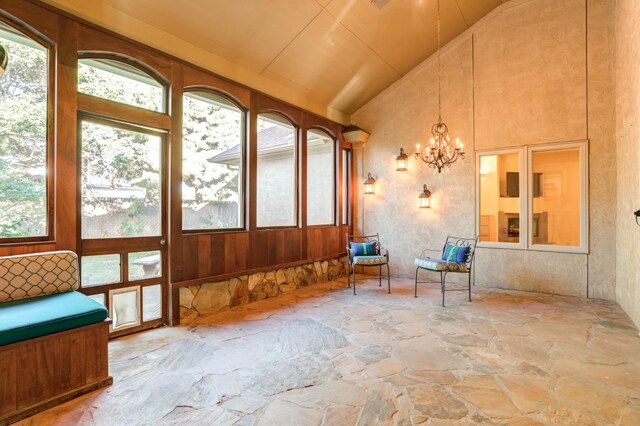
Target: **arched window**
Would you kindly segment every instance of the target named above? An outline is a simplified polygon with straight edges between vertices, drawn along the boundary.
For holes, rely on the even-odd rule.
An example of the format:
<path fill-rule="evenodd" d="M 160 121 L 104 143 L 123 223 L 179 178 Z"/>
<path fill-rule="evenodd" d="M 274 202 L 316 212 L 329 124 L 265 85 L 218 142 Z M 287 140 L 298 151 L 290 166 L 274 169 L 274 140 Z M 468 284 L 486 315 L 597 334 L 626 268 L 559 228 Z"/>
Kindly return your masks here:
<path fill-rule="evenodd" d="M 112 101 L 159 112 L 166 112 L 165 87 L 155 78 L 139 68 L 119 60 L 100 58 L 80 58 L 78 64 L 78 92 Z"/>
<path fill-rule="evenodd" d="M 49 235 L 48 213 L 49 207 L 48 198 L 47 161 L 49 149 L 47 136 L 49 93 L 49 75 L 48 71 L 49 51 L 30 37 L 0 20 L 0 43 L 7 59 L 5 72 L 0 77 L 0 239 L 44 237 Z"/>
<path fill-rule="evenodd" d="M 312 129 L 307 132 L 307 225 L 320 225 L 333 224 L 335 221 L 334 215 L 335 207 L 335 140 L 327 132 L 317 129 Z"/>
<path fill-rule="evenodd" d="M 297 183 L 296 150 L 297 140 L 295 127 L 282 115 L 270 113 L 258 114 L 257 131 L 257 227 L 272 227 L 295 226 L 297 222 L 296 181 Z"/>
<path fill-rule="evenodd" d="M 231 100 L 221 95 L 204 91 L 185 92 L 183 99 L 183 151 L 182 226 L 183 230 L 229 229 L 243 228 L 243 180 L 245 112 Z"/>

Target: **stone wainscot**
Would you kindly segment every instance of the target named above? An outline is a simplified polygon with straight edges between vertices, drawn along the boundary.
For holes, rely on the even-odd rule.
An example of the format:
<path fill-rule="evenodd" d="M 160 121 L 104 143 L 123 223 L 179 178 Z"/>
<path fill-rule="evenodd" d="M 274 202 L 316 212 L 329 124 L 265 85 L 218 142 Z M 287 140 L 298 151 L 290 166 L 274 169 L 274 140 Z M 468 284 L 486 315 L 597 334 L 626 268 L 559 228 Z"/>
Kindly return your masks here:
<path fill-rule="evenodd" d="M 237 306 L 273 297 L 315 284 L 330 281 L 346 276 L 347 266 L 347 258 L 343 257 L 286 268 L 240 276 L 222 281 L 180 288 L 180 312 L 181 320 L 187 320 L 225 310 Z"/>

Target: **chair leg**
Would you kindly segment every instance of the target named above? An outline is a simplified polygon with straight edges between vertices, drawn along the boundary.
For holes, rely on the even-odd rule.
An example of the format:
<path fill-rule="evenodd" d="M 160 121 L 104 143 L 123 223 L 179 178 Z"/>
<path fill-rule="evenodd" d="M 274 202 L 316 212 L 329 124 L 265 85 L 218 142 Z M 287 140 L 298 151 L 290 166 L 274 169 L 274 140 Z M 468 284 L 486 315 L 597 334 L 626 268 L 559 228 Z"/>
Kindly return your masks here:
<path fill-rule="evenodd" d="M 442 307 L 445 307 L 445 284 L 446 274 L 443 275 L 442 270 L 440 273 L 441 283 L 441 287 L 442 303 Z"/>
<path fill-rule="evenodd" d="M 382 275 L 381 277 L 382 269 L 382 265 L 379 265 L 379 287 L 381 287 L 381 281 Z"/>
<path fill-rule="evenodd" d="M 356 295 L 356 275 L 355 266 L 354 264 L 353 283 L 353 294 Z"/>
<path fill-rule="evenodd" d="M 351 281 L 352 267 L 349 263 L 348 266 L 348 288 L 352 287 L 351 286 Z"/>
<path fill-rule="evenodd" d="M 388 294 L 390 294 L 390 278 L 389 265 L 388 263 L 386 264 L 387 270 L 388 287 Z"/>
<path fill-rule="evenodd" d="M 415 279 L 414 296 L 416 299 L 417 297 L 417 286 L 418 272 L 420 268 L 416 268 Z"/>
<path fill-rule="evenodd" d="M 472 301 L 471 294 L 471 273 L 469 273 L 468 282 L 468 293 L 470 303 Z"/>

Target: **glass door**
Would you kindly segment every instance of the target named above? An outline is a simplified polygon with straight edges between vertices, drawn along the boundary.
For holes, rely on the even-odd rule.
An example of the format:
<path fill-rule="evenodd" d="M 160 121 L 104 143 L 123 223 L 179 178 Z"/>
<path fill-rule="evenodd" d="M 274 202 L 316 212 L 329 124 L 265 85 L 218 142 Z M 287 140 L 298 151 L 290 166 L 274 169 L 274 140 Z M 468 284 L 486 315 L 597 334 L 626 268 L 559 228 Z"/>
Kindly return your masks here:
<path fill-rule="evenodd" d="M 163 324 L 166 317 L 166 229 L 165 134 L 159 131 L 83 115 L 79 125 L 81 158 L 80 175 L 81 208 L 80 217 L 81 253 L 80 270 L 82 291 L 107 307 L 112 321 L 111 336 L 127 334 Z"/>

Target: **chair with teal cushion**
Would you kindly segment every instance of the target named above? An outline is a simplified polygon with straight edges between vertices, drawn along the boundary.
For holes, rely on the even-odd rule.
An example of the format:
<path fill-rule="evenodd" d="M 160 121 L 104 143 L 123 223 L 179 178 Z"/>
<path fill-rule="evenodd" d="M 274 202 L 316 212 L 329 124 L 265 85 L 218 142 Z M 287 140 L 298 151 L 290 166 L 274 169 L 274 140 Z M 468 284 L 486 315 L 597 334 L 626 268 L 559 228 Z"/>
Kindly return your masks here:
<path fill-rule="evenodd" d="M 390 282 L 389 267 L 388 263 L 389 259 L 388 251 L 381 246 L 380 241 L 379 234 L 371 235 L 352 235 L 346 234 L 348 263 L 349 265 L 348 285 L 351 286 L 351 277 L 353 274 L 353 288 L 354 296 L 356 293 L 356 283 L 355 266 L 367 267 L 372 266 L 378 266 L 379 270 L 379 285 L 381 288 L 382 282 L 382 266 L 386 266 L 387 270 L 388 292 L 390 294 Z"/>
<path fill-rule="evenodd" d="M 468 238 L 456 237 L 448 235 L 444 247 L 440 250 L 425 249 L 415 260 L 416 271 L 414 297 L 417 297 L 417 283 L 429 283 L 432 281 L 418 281 L 418 273 L 420 269 L 439 273 L 442 299 L 442 306 L 445 307 L 445 291 L 468 291 L 469 302 L 471 299 L 471 280 L 473 261 L 478 238 Z M 468 288 L 456 288 L 447 290 L 445 284 L 447 273 L 464 273 L 468 274 Z M 428 251 L 438 253 L 439 257 L 430 257 L 424 255 Z"/>

